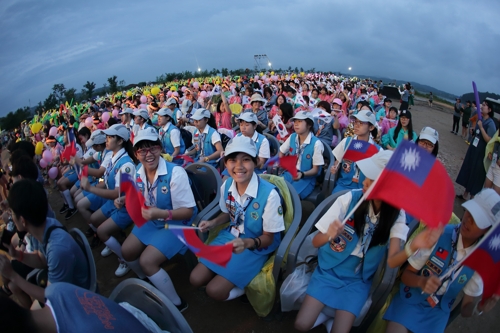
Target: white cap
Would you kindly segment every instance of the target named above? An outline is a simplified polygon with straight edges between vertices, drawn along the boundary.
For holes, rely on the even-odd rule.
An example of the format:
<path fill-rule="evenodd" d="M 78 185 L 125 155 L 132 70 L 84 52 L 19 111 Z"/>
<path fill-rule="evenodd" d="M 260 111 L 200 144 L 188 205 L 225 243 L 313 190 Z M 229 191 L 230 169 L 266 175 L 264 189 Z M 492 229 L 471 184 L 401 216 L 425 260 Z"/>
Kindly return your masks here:
<path fill-rule="evenodd" d="M 146 140 L 156 142 L 159 138 L 158 132 L 152 127 L 148 127 L 148 128 L 141 130 L 139 130 L 137 136 L 134 137 L 134 147 L 138 142 Z"/>
<path fill-rule="evenodd" d="M 149 119 L 149 114 L 147 110 L 141 109 L 139 109 L 133 112 L 134 117 L 135 116 L 139 116 L 147 120 Z"/>
<path fill-rule="evenodd" d="M 260 94 L 254 93 L 251 98 L 250 103 L 251 105 L 254 102 L 260 102 L 264 104 L 267 103 L 267 99 L 266 101 L 263 97 L 262 98 Z"/>
<path fill-rule="evenodd" d="M 470 200 L 463 203 L 462 206 L 463 207 L 470 212 L 477 226 L 481 229 L 485 229 L 489 227 L 494 225 L 500 221 L 500 195 L 490 188 L 484 189 L 474 196 L 474 198 Z"/>
<path fill-rule="evenodd" d="M 238 121 L 253 122 L 257 124 L 258 123 L 258 119 L 256 114 L 251 111 L 249 112 L 244 112 L 239 115 Z"/>
<path fill-rule="evenodd" d="M 173 98 L 168 98 L 165 104 L 166 105 L 168 106 L 174 104 L 174 105 L 178 102 Z"/>
<path fill-rule="evenodd" d="M 119 115 L 128 114 L 126 113 L 130 114 L 133 114 L 133 109 L 129 108 L 127 108 L 123 109 L 120 113 L 119 111 Z"/>
<path fill-rule="evenodd" d="M 187 99 L 186 99 L 182 102 L 181 106 L 181 110 L 183 113 L 187 112 L 192 105 L 192 104 L 191 100 Z"/>
<path fill-rule="evenodd" d="M 255 143 L 251 138 L 241 135 L 237 136 L 229 141 L 225 149 L 224 155 L 227 156 L 233 153 L 238 153 L 240 152 L 245 153 L 253 157 L 257 157 L 257 149 Z"/>
<path fill-rule="evenodd" d="M 360 110 L 358 113 L 352 116 L 363 122 L 368 122 L 372 124 L 373 126 L 377 126 L 375 114 L 371 111 L 367 110 Z"/>
<path fill-rule="evenodd" d="M 93 133 L 92 131 L 91 137 L 86 142 L 86 146 L 87 148 L 91 148 L 93 145 L 102 144 L 106 142 L 106 135 L 101 131 L 94 131 Z"/>
<path fill-rule="evenodd" d="M 430 127 L 424 127 L 421 131 L 419 136 L 419 140 L 427 140 L 434 144 L 436 144 L 437 141 L 439 141 L 439 136 L 438 132 L 434 129 Z"/>
<path fill-rule="evenodd" d="M 163 108 L 161 109 L 156 113 L 160 116 L 167 116 L 172 117 L 173 113 L 171 112 L 173 111 L 168 108 Z"/>
<path fill-rule="evenodd" d="M 298 111 L 291 120 L 304 120 L 309 119 L 313 121 L 314 121 L 314 119 L 311 113 L 312 112 L 304 111 Z"/>
<path fill-rule="evenodd" d="M 192 115 L 190 119 L 196 120 L 200 120 L 204 118 L 210 118 L 211 114 L 209 113 L 211 112 L 205 109 L 201 108 L 200 109 L 196 109 L 195 113 Z"/>
<path fill-rule="evenodd" d="M 125 140 L 126 141 L 128 141 L 130 137 L 130 133 L 129 131 L 124 125 L 120 124 L 114 124 L 106 130 L 100 132 L 103 133 L 107 136 L 118 136 Z"/>
<path fill-rule="evenodd" d="M 389 150 L 382 150 L 375 154 L 369 158 L 358 161 L 356 164 L 360 170 L 365 176 L 367 178 L 374 180 L 378 177 L 392 156 L 393 151 Z"/>

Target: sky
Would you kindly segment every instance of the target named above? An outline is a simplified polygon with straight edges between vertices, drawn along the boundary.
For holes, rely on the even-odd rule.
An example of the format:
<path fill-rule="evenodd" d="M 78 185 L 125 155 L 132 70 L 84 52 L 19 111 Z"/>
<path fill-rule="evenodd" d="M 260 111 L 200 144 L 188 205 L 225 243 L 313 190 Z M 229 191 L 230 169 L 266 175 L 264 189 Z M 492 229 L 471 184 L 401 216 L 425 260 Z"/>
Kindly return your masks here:
<path fill-rule="evenodd" d="M 377 76 L 416 82 L 458 95 L 472 91 L 471 80 L 476 81 L 479 90 L 500 93 L 500 30 L 497 25 L 500 2 L 495 0 L 457 0 L 453 1 L 431 0 L 407 1 L 393 0 L 375 1 L 297 0 L 253 1 L 136 1 L 102 1 L 1 0 L 0 5 L 0 84 L 1 116 L 20 107 L 33 106 L 48 97 L 54 84 L 63 83 L 67 89 L 74 87 L 79 93 L 87 81 L 95 82 L 98 89 L 113 75 L 127 84 L 153 80 L 162 73 L 226 67 L 230 69 L 254 68 L 254 54 L 267 54 L 274 68 L 298 68 L 346 72 L 350 66 L 352 74 Z"/>

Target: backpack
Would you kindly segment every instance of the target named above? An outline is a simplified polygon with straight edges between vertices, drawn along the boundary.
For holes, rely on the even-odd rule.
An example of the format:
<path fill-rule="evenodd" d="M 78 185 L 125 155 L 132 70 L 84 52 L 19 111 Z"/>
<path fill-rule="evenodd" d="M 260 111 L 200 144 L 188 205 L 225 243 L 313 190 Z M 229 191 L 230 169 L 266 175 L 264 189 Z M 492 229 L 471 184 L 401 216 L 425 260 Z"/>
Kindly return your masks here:
<path fill-rule="evenodd" d="M 180 131 L 182 139 L 185 145 L 186 150 L 187 150 L 192 147 L 192 134 L 188 131 L 182 128 L 180 128 Z"/>
<path fill-rule="evenodd" d="M 223 149 L 225 149 L 228 143 L 231 139 L 230 137 L 224 134 L 218 133 L 220 134 L 221 142 Z"/>

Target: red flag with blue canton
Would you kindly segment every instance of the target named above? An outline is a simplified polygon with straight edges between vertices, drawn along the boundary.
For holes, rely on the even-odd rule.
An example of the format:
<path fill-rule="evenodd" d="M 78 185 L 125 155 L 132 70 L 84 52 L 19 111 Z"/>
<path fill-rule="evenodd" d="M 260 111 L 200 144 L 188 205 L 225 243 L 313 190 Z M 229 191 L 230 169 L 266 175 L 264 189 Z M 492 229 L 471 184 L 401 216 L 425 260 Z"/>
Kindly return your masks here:
<path fill-rule="evenodd" d="M 65 147 L 62 153 L 61 154 L 61 158 L 66 161 L 69 162 L 71 157 L 76 155 L 76 146 L 74 132 L 72 127 L 71 126 L 68 130 L 68 134 L 69 142 Z"/>
<path fill-rule="evenodd" d="M 464 262 L 464 265 L 469 267 L 477 272 L 481 277 L 484 284 L 483 295 L 482 299 L 485 300 L 494 295 L 500 295 L 500 223 L 496 223 L 483 237 L 479 245 Z"/>
<path fill-rule="evenodd" d="M 200 240 L 195 231 L 195 229 L 189 228 L 184 228 L 182 229 L 168 229 L 172 232 L 178 237 L 180 241 L 184 243 L 196 256 L 207 260 L 219 266 L 226 267 L 232 256 L 233 245 L 232 243 L 223 245 L 206 245 Z"/>
<path fill-rule="evenodd" d="M 352 140 L 349 145 L 343 157 L 343 159 L 349 160 L 354 162 L 371 157 L 378 152 L 378 148 L 373 144 L 366 141 L 358 140 Z"/>
<path fill-rule="evenodd" d="M 120 180 L 120 191 L 125 193 L 125 206 L 128 213 L 136 226 L 141 227 L 147 222 L 142 216 L 142 207 L 147 208 L 145 205 L 145 200 L 142 193 L 136 185 L 131 175 L 126 173 L 121 173 Z"/>
<path fill-rule="evenodd" d="M 453 183 L 443 165 L 432 155 L 417 145 L 404 139 L 397 148 L 375 184 L 368 191 L 367 200 L 374 199 L 382 200 L 399 209 L 403 209 L 409 214 L 430 227 L 437 227 L 449 222 L 453 209 L 455 194 Z"/>

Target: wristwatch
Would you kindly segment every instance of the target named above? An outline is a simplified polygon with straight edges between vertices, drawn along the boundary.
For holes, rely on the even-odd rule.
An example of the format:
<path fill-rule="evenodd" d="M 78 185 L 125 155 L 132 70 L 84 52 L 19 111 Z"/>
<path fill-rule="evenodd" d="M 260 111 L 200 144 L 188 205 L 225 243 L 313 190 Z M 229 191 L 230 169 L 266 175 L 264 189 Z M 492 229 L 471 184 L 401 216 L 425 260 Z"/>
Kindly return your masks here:
<path fill-rule="evenodd" d="M 304 172 L 303 172 L 299 170 L 298 172 L 300 172 L 300 178 L 298 179 L 302 179 L 304 176 Z"/>
<path fill-rule="evenodd" d="M 204 162 L 208 162 L 211 160 L 207 157 L 205 157 Z"/>

